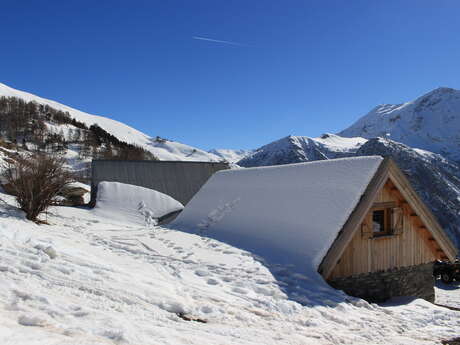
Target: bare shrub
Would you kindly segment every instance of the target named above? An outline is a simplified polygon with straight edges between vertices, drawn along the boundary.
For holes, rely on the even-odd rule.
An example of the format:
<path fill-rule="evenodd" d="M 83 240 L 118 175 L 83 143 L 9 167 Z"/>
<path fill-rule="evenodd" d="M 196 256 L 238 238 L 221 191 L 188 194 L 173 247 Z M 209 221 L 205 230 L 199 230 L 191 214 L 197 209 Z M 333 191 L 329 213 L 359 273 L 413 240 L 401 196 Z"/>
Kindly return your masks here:
<path fill-rule="evenodd" d="M 53 202 L 53 200 L 62 189 L 73 180 L 72 174 L 64 168 L 65 160 L 61 157 L 39 153 L 30 157 L 18 157 L 6 163 L 2 175 L 7 184 L 12 194 L 15 195 L 20 208 L 26 213 L 26 218 L 33 221 L 37 221 L 38 215 L 46 210 Z"/>

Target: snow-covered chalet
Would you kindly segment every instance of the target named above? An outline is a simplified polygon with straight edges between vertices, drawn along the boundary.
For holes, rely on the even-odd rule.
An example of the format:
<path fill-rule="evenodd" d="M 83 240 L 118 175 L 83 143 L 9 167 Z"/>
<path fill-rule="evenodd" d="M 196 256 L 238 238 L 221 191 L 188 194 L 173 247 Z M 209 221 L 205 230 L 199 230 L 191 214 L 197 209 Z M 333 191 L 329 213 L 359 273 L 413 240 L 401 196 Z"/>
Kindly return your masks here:
<path fill-rule="evenodd" d="M 326 281 L 332 286 L 349 294 L 375 302 L 383 301 L 395 296 L 415 296 L 434 301 L 434 279 L 431 273 L 434 259 L 455 259 L 456 249 L 431 212 L 416 193 L 403 173 L 391 159 L 374 156 L 326 160 L 278 166 L 225 170 L 215 173 L 193 198 L 171 226 L 189 231 L 198 228 L 206 235 L 247 250 L 263 258 L 268 262 L 288 265 L 301 274 Z"/>

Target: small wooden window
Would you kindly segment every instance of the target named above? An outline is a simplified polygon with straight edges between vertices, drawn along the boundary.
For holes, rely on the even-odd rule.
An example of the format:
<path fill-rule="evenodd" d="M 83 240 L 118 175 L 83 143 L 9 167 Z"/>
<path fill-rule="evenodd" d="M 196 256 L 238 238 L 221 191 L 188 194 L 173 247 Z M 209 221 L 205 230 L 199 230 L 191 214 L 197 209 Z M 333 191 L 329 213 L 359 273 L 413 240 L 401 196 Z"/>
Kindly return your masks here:
<path fill-rule="evenodd" d="M 392 234 L 392 208 L 383 208 L 381 209 L 374 209 L 372 213 L 372 231 L 374 236 L 388 235 Z"/>
<path fill-rule="evenodd" d="M 397 207 L 374 207 L 372 211 L 372 233 L 373 237 L 388 235 L 400 235 L 403 231 L 403 213 L 401 208 Z"/>

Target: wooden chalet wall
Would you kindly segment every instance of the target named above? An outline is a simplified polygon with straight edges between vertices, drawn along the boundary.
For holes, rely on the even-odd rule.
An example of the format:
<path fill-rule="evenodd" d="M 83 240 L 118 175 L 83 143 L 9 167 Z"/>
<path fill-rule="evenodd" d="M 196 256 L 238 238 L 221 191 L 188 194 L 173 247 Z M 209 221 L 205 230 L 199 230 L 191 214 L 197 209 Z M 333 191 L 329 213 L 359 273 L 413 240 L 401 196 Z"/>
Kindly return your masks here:
<path fill-rule="evenodd" d="M 350 276 L 363 273 L 374 272 L 395 268 L 411 266 L 430 262 L 438 258 L 445 258 L 444 254 L 419 218 L 392 182 L 388 179 L 383 188 L 379 192 L 373 203 L 393 203 L 402 210 L 403 220 L 398 234 L 376 237 L 372 237 L 368 229 L 372 229 L 372 210 L 370 210 L 349 244 L 337 264 L 328 278 L 331 279 Z"/>

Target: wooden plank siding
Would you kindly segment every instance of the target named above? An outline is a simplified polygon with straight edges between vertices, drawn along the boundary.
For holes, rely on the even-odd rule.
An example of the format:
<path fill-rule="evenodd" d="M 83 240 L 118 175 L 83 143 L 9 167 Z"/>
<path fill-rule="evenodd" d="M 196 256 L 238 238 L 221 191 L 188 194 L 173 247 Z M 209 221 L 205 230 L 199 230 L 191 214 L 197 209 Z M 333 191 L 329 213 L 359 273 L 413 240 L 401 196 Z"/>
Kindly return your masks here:
<path fill-rule="evenodd" d="M 368 236 L 363 236 L 360 224 L 351 241 L 343 253 L 340 259 L 332 271 L 328 279 L 351 276 L 357 274 L 387 270 L 393 268 L 410 266 L 430 262 L 440 257 L 439 248 L 431 236 L 409 205 L 389 178 L 384 186 L 379 191 L 373 202 L 374 204 L 393 203 L 402 208 L 403 212 L 403 225 L 402 234 L 368 238 Z M 365 215 L 363 223 L 372 228 L 372 210 Z"/>

